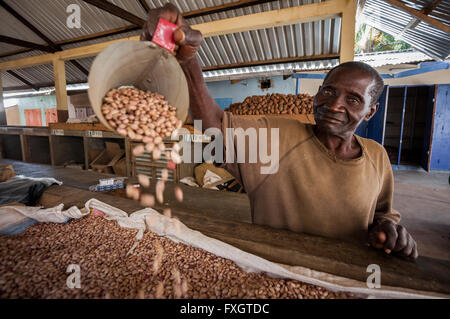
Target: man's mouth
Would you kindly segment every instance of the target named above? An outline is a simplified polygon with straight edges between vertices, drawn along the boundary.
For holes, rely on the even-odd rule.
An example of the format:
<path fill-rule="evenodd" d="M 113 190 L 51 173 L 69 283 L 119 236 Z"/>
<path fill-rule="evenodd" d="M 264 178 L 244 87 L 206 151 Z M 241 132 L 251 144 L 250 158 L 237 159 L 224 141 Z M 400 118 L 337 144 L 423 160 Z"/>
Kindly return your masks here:
<path fill-rule="evenodd" d="M 321 120 L 329 122 L 335 124 L 340 124 L 342 121 L 332 117 L 324 115 L 322 115 Z"/>

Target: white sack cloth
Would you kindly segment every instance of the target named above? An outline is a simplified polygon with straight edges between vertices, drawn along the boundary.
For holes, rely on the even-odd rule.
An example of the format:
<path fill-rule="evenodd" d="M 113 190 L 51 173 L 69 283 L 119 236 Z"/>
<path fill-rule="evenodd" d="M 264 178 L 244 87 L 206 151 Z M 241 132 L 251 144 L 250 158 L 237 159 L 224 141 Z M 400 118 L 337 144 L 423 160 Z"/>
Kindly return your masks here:
<path fill-rule="evenodd" d="M 215 239 L 206 236 L 199 232 L 189 228 L 175 218 L 169 218 L 150 208 L 137 211 L 128 216 L 126 212 L 95 199 L 91 199 L 85 203 L 86 212 L 81 212 L 77 207 L 72 207 L 66 211 L 62 211 L 62 204 L 52 209 L 44 209 L 36 211 L 24 210 L 16 206 L 18 212 L 33 215 L 28 217 L 36 219 L 36 217 L 43 221 L 52 221 L 59 222 L 68 218 L 80 218 L 87 214 L 92 209 L 96 209 L 104 213 L 106 219 L 118 221 L 119 226 L 138 230 L 137 240 L 128 253 L 130 255 L 147 229 L 157 234 L 168 238 L 175 242 L 179 242 L 202 249 L 220 257 L 232 260 L 246 272 L 264 272 L 273 277 L 297 280 L 306 283 L 323 287 L 331 291 L 350 292 L 362 297 L 375 298 L 449 298 L 448 295 L 395 287 L 383 286 L 378 289 L 369 289 L 366 284 L 362 282 L 317 271 L 302 267 L 295 267 L 274 263 L 252 254 L 243 251 L 235 247 Z"/>

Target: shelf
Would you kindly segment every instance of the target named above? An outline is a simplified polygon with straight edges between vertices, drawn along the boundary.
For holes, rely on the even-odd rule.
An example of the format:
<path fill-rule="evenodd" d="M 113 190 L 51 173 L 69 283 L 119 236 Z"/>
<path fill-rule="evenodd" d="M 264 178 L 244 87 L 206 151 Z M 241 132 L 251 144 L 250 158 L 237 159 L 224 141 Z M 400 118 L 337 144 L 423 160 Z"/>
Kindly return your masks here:
<path fill-rule="evenodd" d="M 266 114 L 262 115 L 233 115 L 240 118 L 242 118 L 257 119 L 267 117 L 280 117 L 292 119 L 296 119 L 302 123 L 309 124 L 315 124 L 314 115 L 312 114 Z"/>

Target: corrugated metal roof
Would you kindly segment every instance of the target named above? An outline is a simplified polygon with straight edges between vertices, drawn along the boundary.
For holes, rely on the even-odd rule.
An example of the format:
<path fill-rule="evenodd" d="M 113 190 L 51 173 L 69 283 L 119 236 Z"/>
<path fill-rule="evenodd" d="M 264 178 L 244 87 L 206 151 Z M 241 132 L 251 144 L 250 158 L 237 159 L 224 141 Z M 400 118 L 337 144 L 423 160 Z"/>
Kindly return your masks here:
<path fill-rule="evenodd" d="M 205 39 L 199 51 L 199 58 L 203 67 L 232 67 L 243 63 L 318 55 L 333 54 L 338 54 L 339 50 L 341 19 L 337 18 L 328 20 L 219 36 Z M 79 0 L 67 0 L 53 1 L 49 0 L 29 1 L 20 4 L 11 0 L 5 1 L 53 41 L 56 42 L 114 29 L 131 24 L 95 7 Z M 247 7 L 188 19 L 190 24 L 196 24 L 261 12 L 320 2 L 322 0 L 281 0 Z M 204 0 L 200 1 L 186 0 L 170 0 L 183 12 L 189 12 L 234 2 L 237 0 Z M 35 84 L 43 84 L 53 81 L 53 70 L 49 65 L 44 67 L 23 69 L 19 72 L 27 80 Z M 69 4 L 78 4 L 81 9 L 81 29 L 69 29 L 66 25 L 67 16 L 66 9 Z M 112 3 L 145 20 L 146 14 L 144 9 L 136 0 L 111 0 Z M 63 45 L 63 50 L 140 34 L 138 30 L 98 39 Z M 70 63 L 66 63 L 66 77 L 68 82 L 88 79 L 81 71 Z M 41 54 L 41 51 L 32 51 L 21 54 L 0 58 L 0 61 L 4 61 Z M 152 8 L 160 7 L 168 1 L 152 0 L 147 0 L 147 4 Z M 89 70 L 93 58 L 78 60 L 85 69 Z M 15 86 L 10 80 L 4 79 L 4 87 Z M 296 66 L 302 68 L 308 65 L 313 65 L 313 62 L 304 62 Z M 293 65 L 285 63 L 275 68 L 287 68 Z M 23 32 L 30 32 L 27 28 L 19 25 Z M 271 65 L 264 67 L 270 69 Z"/>
<path fill-rule="evenodd" d="M 450 35 L 443 31 L 427 23 L 422 21 L 413 29 L 408 29 L 402 33 L 403 30 L 414 17 L 414 16 L 401 10 L 400 9 L 381 0 L 366 0 L 364 8 L 362 13 L 365 19 L 365 23 L 395 37 L 401 34 L 400 39 L 414 47 L 418 50 L 437 60 L 444 59 L 448 57 L 450 53 Z M 450 1 L 442 1 L 436 10 L 437 14 L 448 14 L 450 11 Z M 412 1 L 401 1 L 408 5 L 412 5 Z M 424 7 L 416 4 L 416 9 L 420 10 Z M 450 21 L 442 21 L 448 25 Z M 433 13 L 429 15 L 433 18 Z"/>
<path fill-rule="evenodd" d="M 4 9 L 0 10 L 1 31 L 1 35 L 19 39 L 26 41 L 31 42 L 38 44 L 45 45 L 46 44 L 41 38 L 31 31 L 26 27 L 17 19 Z M 2 42 L 0 48 L 0 53 L 21 49 L 21 47 L 16 46 L 6 45 Z"/>
<path fill-rule="evenodd" d="M 8 87 L 17 87 L 22 86 L 25 84 L 12 75 L 6 72 L 2 72 L 2 76 L 3 86 Z"/>
<path fill-rule="evenodd" d="M 286 75 L 291 74 L 295 71 L 313 71 L 329 69 L 339 64 L 339 59 L 328 59 L 330 60 L 314 61 L 291 63 L 285 63 L 251 67 L 237 68 L 203 72 L 206 81 L 217 81 L 250 78 L 262 76 Z"/>
<path fill-rule="evenodd" d="M 421 52 L 412 49 L 398 52 L 393 51 L 383 52 L 370 53 L 355 55 L 355 61 L 360 61 L 368 64 L 374 67 L 378 67 L 386 65 L 395 65 L 400 64 L 421 62 L 426 61 L 431 59 L 427 55 Z"/>
<path fill-rule="evenodd" d="M 23 1 L 5 0 L 5 2 L 21 15 L 51 40 L 55 42 L 97 33 L 113 29 L 130 25 L 130 23 L 84 2 L 79 0 L 63 0 L 53 1 L 55 0 Z M 71 15 L 67 11 L 68 6 L 72 4 L 76 4 L 80 6 L 81 20 L 81 29 L 67 27 L 67 18 Z M 136 1 L 116 1 L 114 2 L 122 4 L 124 8 L 132 8 L 131 3 Z M 21 28 L 28 30 L 25 26 Z"/>
<path fill-rule="evenodd" d="M 314 70 L 332 67 L 337 63 L 337 59 L 318 61 L 279 64 L 241 68 L 240 64 L 274 60 L 284 61 L 283 59 L 321 55 L 339 54 L 341 18 L 335 18 L 326 20 L 238 33 L 206 38 L 199 50 L 199 58 L 203 67 L 210 68 L 217 67 L 228 69 L 205 72 L 205 76 L 210 80 L 221 77 L 241 76 L 245 73 L 256 75 L 266 72 L 277 73 L 287 73 L 293 70 Z M 4 0 L 54 42 L 62 41 L 128 26 L 130 23 L 99 9 L 80 0 L 58 0 L 20 1 Z M 412 16 L 387 4 L 380 0 L 366 0 L 363 14 L 369 24 L 385 32 L 396 35 L 408 24 Z M 407 31 L 403 36 L 404 40 L 430 56 L 437 57 L 447 56 L 450 52 L 450 40 L 448 35 L 422 22 L 413 30 Z M 322 0 L 281 0 L 188 19 L 190 24 L 195 24 L 313 3 Z M 167 2 L 173 3 L 184 13 L 234 2 L 237 0 L 146 0 L 150 8 L 160 7 Z M 0 10 L 0 22 L 3 34 L 12 36 L 15 29 L 15 37 L 40 44 L 44 42 L 4 10 Z M 53 81 L 53 70 L 51 65 L 16 70 L 18 74 L 34 84 L 45 84 Z M 146 12 L 137 0 L 108 0 L 116 5 L 143 19 L 146 19 Z M 136 35 L 141 32 L 137 30 L 81 42 L 63 45 L 63 50 Z M 81 9 L 81 29 L 69 29 L 66 24 L 67 14 L 66 9 L 69 4 L 78 4 Z M 66 63 L 66 77 L 68 82 L 87 81 L 87 76 L 71 63 Z M 450 12 L 449 1 L 443 1 L 429 16 L 441 19 Z M 43 52 L 34 50 L 0 59 L 4 61 L 43 54 Z M 403 1 L 418 9 L 428 4 L 430 0 Z M 17 86 L 17 79 L 4 76 L 3 84 L 5 88 Z M 18 49 L 19 47 L 0 43 L 0 54 Z M 76 61 L 89 71 L 94 57 Z"/>

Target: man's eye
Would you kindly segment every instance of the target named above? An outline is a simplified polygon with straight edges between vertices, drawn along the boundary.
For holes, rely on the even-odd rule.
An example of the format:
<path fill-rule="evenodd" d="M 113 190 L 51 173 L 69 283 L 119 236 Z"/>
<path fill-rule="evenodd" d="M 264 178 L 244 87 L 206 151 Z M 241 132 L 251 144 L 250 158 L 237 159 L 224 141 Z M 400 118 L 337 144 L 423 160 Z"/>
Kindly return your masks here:
<path fill-rule="evenodd" d="M 354 105 L 355 105 L 359 104 L 359 100 L 355 98 L 351 97 L 349 99 L 348 97 L 349 104 Z"/>
<path fill-rule="evenodd" d="M 325 95 L 329 95 L 329 96 L 333 94 L 332 90 L 328 88 L 324 88 L 326 89 L 323 89 L 323 94 Z"/>

